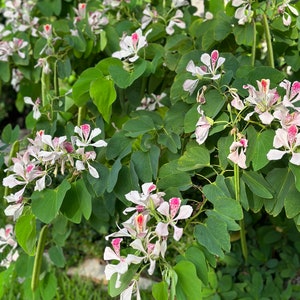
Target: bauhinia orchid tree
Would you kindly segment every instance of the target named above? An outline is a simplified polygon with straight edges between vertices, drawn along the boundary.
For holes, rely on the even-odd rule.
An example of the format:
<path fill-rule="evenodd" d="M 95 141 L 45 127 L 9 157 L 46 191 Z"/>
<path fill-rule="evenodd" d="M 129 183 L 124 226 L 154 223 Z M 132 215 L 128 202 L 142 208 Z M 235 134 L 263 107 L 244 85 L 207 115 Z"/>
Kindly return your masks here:
<path fill-rule="evenodd" d="M 149 277 L 153 282 L 151 294 L 156 299 L 204 299 L 210 284 L 211 275 L 225 255 L 231 251 L 232 242 L 237 235 L 245 264 L 248 265 L 247 226 L 244 216 L 263 212 L 273 217 L 283 214 L 286 219 L 293 219 L 296 228 L 300 230 L 300 157 L 299 4 L 288 0 L 276 1 L 235 0 L 222 2 L 215 0 L 205 2 L 205 11 L 199 16 L 195 7 L 183 0 L 149 1 L 130 0 L 122 1 L 94 0 L 78 3 L 72 0 L 34 1 L 5 1 L 0 8 L 4 23 L 0 27 L 0 76 L 4 91 L 8 90 L 15 95 L 15 106 L 26 117 L 23 125 L 28 133 L 24 139 L 19 138 L 19 126 L 6 125 L 0 136 L 4 143 L 0 158 L 3 205 L 3 220 L 0 231 L 0 253 L 3 278 L 24 262 L 32 263 L 31 275 L 20 275 L 25 290 L 30 281 L 31 290 L 26 292 L 37 299 L 52 299 L 57 282 L 55 274 L 41 262 L 47 257 L 47 266 L 65 267 L 64 249 L 70 223 L 80 224 L 84 219 L 101 234 L 106 245 L 102 250 L 109 296 L 124 299 L 141 299 L 140 278 Z"/>

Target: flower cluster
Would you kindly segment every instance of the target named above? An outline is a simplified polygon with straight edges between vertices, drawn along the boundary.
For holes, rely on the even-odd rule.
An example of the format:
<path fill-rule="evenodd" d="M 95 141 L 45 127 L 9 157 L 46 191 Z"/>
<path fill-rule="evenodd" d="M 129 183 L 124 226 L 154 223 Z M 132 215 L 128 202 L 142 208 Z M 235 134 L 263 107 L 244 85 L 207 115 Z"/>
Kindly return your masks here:
<path fill-rule="evenodd" d="M 146 110 L 153 111 L 157 108 L 165 106 L 161 103 L 161 100 L 167 96 L 166 92 L 159 95 L 152 94 L 148 96 L 145 96 L 141 101 L 141 106 L 137 107 L 137 110 Z"/>
<path fill-rule="evenodd" d="M 5 256 L 0 262 L 0 266 L 8 268 L 11 262 L 16 261 L 18 258 L 19 254 L 16 248 L 17 248 L 17 242 L 15 241 L 14 230 L 12 225 L 11 224 L 7 224 L 4 228 L 0 228 L 0 255 L 5 254 Z M 8 252 L 7 253 L 6 249 L 8 245 L 10 248 Z"/>
<path fill-rule="evenodd" d="M 84 124 L 79 127 L 75 127 L 74 131 L 77 135 L 71 137 L 71 141 L 68 141 L 66 136 L 57 137 L 53 137 L 44 133 L 44 131 L 40 131 L 36 133 L 35 139 L 28 139 L 30 143 L 25 151 L 17 153 L 17 157 L 12 158 L 13 164 L 5 170 L 9 175 L 3 179 L 3 185 L 12 189 L 13 188 L 21 187 L 18 191 L 5 197 L 8 203 L 12 203 L 5 210 L 6 216 L 13 216 L 15 220 L 21 215 L 25 203 L 26 193 L 31 190 L 37 191 L 41 191 L 51 185 L 54 176 L 55 178 L 59 171 L 63 176 L 68 171 L 68 175 L 72 176 L 86 170 L 95 178 L 99 177 L 97 170 L 90 164 L 96 157 L 96 153 L 93 148 L 104 147 L 108 144 L 101 139 L 95 142 L 91 141 L 100 134 L 101 130 L 98 128 L 91 130 L 90 124 Z"/>
<path fill-rule="evenodd" d="M 181 199 L 176 197 L 172 198 L 168 201 L 164 201 L 163 197 L 166 195 L 162 192 L 158 192 L 154 193 L 156 189 L 156 185 L 152 183 L 146 183 L 141 186 L 143 192 L 132 191 L 125 195 L 126 199 L 135 204 L 135 206 L 126 208 L 123 213 L 126 214 L 133 212 L 129 219 L 122 223 L 123 228 L 118 231 L 107 236 L 106 239 L 112 238 L 112 247 L 106 247 L 104 253 L 104 259 L 107 261 L 113 261 L 118 263 L 110 263 L 106 265 L 105 272 L 107 280 L 110 280 L 113 274 L 117 274 L 117 279 L 115 285 L 117 289 L 121 284 L 121 276 L 127 272 L 131 264 L 143 264 L 142 269 L 148 266 L 148 274 L 153 276 L 157 262 L 161 262 L 163 266 L 168 245 L 168 239 L 170 234 L 169 230 L 173 227 L 173 239 L 178 242 L 183 234 L 183 228 L 178 227 L 177 223 L 181 220 L 189 218 L 193 211 L 191 205 L 183 205 Z M 138 278 L 134 278 L 128 287 L 121 293 L 121 299 L 131 299 L 135 287 L 137 296 L 139 300 Z M 122 253 L 121 244 L 124 239 L 132 239 L 129 243 L 130 249 L 124 249 L 124 256 Z"/>
<path fill-rule="evenodd" d="M 277 128 L 273 143 L 275 149 L 271 149 L 266 156 L 270 160 L 277 160 L 282 158 L 285 153 L 291 153 L 292 155 L 290 162 L 293 164 L 300 165 L 300 157 L 299 153 L 300 137 L 299 133 L 300 119 L 300 111 L 299 107 L 300 95 L 300 82 L 296 81 L 292 83 L 288 80 L 284 80 L 278 85 L 286 91 L 282 98 L 276 88 L 270 89 L 270 79 L 263 79 L 257 82 L 258 90 L 251 85 L 245 85 L 244 88 L 248 90 L 249 96 L 242 101 L 236 93 L 235 96 L 231 103 L 235 108 L 241 111 L 248 109 L 252 107 L 253 111 L 249 112 L 244 118 L 247 122 L 255 113 L 263 125 L 270 125 L 274 122 L 277 122 L 281 128 Z"/>

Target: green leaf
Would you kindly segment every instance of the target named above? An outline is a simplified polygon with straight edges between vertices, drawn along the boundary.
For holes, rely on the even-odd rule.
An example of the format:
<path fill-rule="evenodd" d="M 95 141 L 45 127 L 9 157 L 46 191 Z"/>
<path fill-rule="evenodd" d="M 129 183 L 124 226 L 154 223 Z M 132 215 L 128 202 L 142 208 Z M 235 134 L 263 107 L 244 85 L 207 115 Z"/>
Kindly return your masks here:
<path fill-rule="evenodd" d="M 254 171 L 258 171 L 269 163 L 269 161 L 267 158 L 267 154 L 272 147 L 273 145 L 274 131 L 272 130 L 265 130 L 265 131 L 258 133 L 257 134 L 257 138 L 255 142 L 255 147 L 254 154 L 252 162 Z"/>
<path fill-rule="evenodd" d="M 196 123 L 197 123 L 200 116 L 198 112 L 197 108 L 199 105 L 198 103 L 194 105 L 193 106 L 185 115 L 184 118 L 184 129 L 185 133 L 189 133 L 194 132 L 196 127 Z"/>
<path fill-rule="evenodd" d="M 179 135 L 173 132 L 169 132 L 166 128 L 163 133 L 159 133 L 157 142 L 165 146 L 173 153 L 177 153 L 177 150 L 181 148 L 181 141 Z"/>
<path fill-rule="evenodd" d="M 224 221 L 213 215 L 210 215 L 206 220 L 204 224 L 199 224 L 195 226 L 194 235 L 198 243 L 206 248 L 211 254 L 216 255 L 223 259 L 224 255 L 223 250 L 229 252 L 230 250 L 230 236 L 227 229 L 227 225 Z"/>
<path fill-rule="evenodd" d="M 185 258 L 194 264 L 194 266 L 195 266 L 198 278 L 202 281 L 204 285 L 207 285 L 208 283 L 208 268 L 205 256 L 203 252 L 202 252 L 200 248 L 193 246 L 191 247 L 189 247 L 185 253 Z"/>
<path fill-rule="evenodd" d="M 271 171 L 267 174 L 266 179 L 268 182 L 273 188 L 275 192 L 274 196 L 274 200 L 270 201 L 264 201 L 265 208 L 267 212 L 273 216 L 277 216 L 282 210 L 284 206 L 284 202 L 287 195 L 290 189 L 294 184 L 294 180 L 292 172 L 287 168 L 281 169 L 283 168 L 276 168 Z"/>
<path fill-rule="evenodd" d="M 24 213 L 18 218 L 16 222 L 15 228 L 16 238 L 18 243 L 23 249 L 27 254 L 31 256 L 34 255 L 36 247 L 36 219 L 34 215 L 30 212 L 28 211 Z"/>
<path fill-rule="evenodd" d="M 263 198 L 272 199 L 273 197 L 272 192 L 271 194 L 272 188 L 262 175 L 256 172 L 252 171 L 243 171 L 242 178 L 242 179 L 253 193 L 258 196 Z"/>
<path fill-rule="evenodd" d="M 150 131 L 155 130 L 155 126 L 153 120 L 149 117 L 144 115 L 139 117 L 128 120 L 123 126 L 123 129 L 128 132 L 124 135 L 132 137 L 137 137 Z"/>
<path fill-rule="evenodd" d="M 179 159 L 178 162 L 178 170 L 183 171 L 187 171 L 199 169 L 206 167 L 210 165 L 210 157 L 208 149 L 202 145 L 198 145 L 200 146 L 193 147 L 189 147 Z"/>
<path fill-rule="evenodd" d="M 81 106 L 85 105 L 86 103 L 90 98 L 90 93 L 89 95 L 90 88 L 90 84 L 95 80 L 98 78 L 104 77 L 101 71 L 97 68 L 89 68 L 82 72 L 82 73 L 78 79 L 75 83 L 72 88 L 73 99 L 76 105 L 80 107 Z"/>
<path fill-rule="evenodd" d="M 178 277 L 178 280 L 176 286 L 176 299 L 179 300 L 193 300 L 197 299 L 201 300 L 202 287 L 202 283 L 199 278 L 198 278 L 196 273 L 196 269 L 193 263 L 188 261 L 181 261 L 175 265 L 173 269 L 176 273 Z M 200 295 L 201 298 L 199 298 Z"/>
<path fill-rule="evenodd" d="M 253 42 L 254 34 L 254 29 L 252 23 L 247 23 L 243 25 L 234 26 L 233 29 L 233 33 L 235 37 L 237 44 L 240 45 L 252 46 Z"/>
<path fill-rule="evenodd" d="M 300 214 L 300 200 L 299 202 L 300 196 L 300 192 L 292 185 L 286 196 L 284 200 L 284 206 L 287 218 L 293 218 Z"/>
<path fill-rule="evenodd" d="M 56 276 L 54 272 L 50 272 L 46 274 L 41 283 L 40 288 L 41 295 L 43 300 L 51 300 L 55 298 L 57 287 L 57 281 Z"/>
<path fill-rule="evenodd" d="M 4 81 L 5 82 L 9 82 L 11 76 L 10 71 L 10 67 L 9 62 L 1 61 L 0 62 L 0 79 Z"/>
<path fill-rule="evenodd" d="M 123 66 L 113 65 L 109 67 L 109 71 L 114 81 L 117 86 L 124 89 L 128 87 L 137 79 L 142 76 L 142 75 L 145 71 L 147 66 L 147 62 L 145 60 L 139 59 L 138 61 L 133 64 L 133 69 L 129 71 L 126 71 Z"/>
<path fill-rule="evenodd" d="M 155 300 L 168 300 L 168 286 L 166 282 L 165 281 L 161 281 L 161 282 L 153 284 L 152 289 L 152 294 Z"/>
<path fill-rule="evenodd" d="M 71 187 L 70 183 L 65 179 L 59 186 L 54 189 L 46 189 L 42 191 L 34 191 L 31 197 L 32 201 L 32 210 L 38 219 L 47 224 L 49 223 L 57 216 L 64 199 L 67 192 Z"/>
<path fill-rule="evenodd" d="M 62 213 L 71 221 L 75 223 L 80 223 L 83 214 L 84 218 L 89 220 L 92 210 L 92 201 L 91 196 L 86 187 L 83 179 L 79 179 L 71 184 L 71 188 L 67 192 L 62 204 L 61 209 Z"/>
<path fill-rule="evenodd" d="M 72 72 L 72 68 L 71 63 L 69 58 L 67 58 L 63 60 L 58 60 L 57 63 L 57 69 L 59 78 L 64 79 L 70 76 Z"/>
<path fill-rule="evenodd" d="M 230 147 L 233 141 L 233 136 L 230 135 L 225 137 L 220 137 L 217 142 L 217 146 L 219 150 L 218 152 L 219 160 L 220 165 L 223 170 L 227 170 L 226 169 L 228 165 L 228 160 L 227 158 L 230 152 Z"/>
<path fill-rule="evenodd" d="M 116 160 L 112 166 L 112 167 L 109 174 L 107 181 L 108 182 L 107 187 L 107 192 L 112 192 L 114 188 L 116 183 L 117 183 L 119 171 L 121 170 L 122 166 L 120 159 L 120 158 Z"/>
<path fill-rule="evenodd" d="M 51 260 L 55 265 L 55 266 L 60 267 L 64 267 L 66 262 L 65 259 L 62 248 L 59 246 L 53 246 L 49 249 L 48 253 Z"/>
<path fill-rule="evenodd" d="M 135 275 L 140 265 L 138 264 L 130 264 L 128 268 L 128 271 L 120 276 L 120 280 L 121 284 L 120 287 L 116 288 L 117 277 L 118 277 L 117 273 L 114 273 L 111 278 L 108 285 L 108 292 L 111 297 L 115 297 L 122 293 L 129 285 L 131 281 Z"/>
<path fill-rule="evenodd" d="M 163 190 L 167 189 L 171 187 L 175 187 L 179 190 L 185 190 L 192 186 L 192 182 L 190 177 L 188 173 L 178 170 L 178 160 L 174 160 L 161 166 L 159 173 L 157 185 L 158 187 L 159 188 Z"/>
<path fill-rule="evenodd" d="M 282 72 L 278 71 L 278 70 L 271 67 L 265 66 L 259 66 L 261 67 L 257 67 L 251 71 L 249 73 L 248 77 L 250 82 L 249 83 L 255 86 L 257 86 L 257 80 L 266 79 L 270 79 L 271 84 L 275 84 L 280 82 L 285 78 L 285 74 Z"/>
<path fill-rule="evenodd" d="M 133 143 L 133 140 L 125 135 L 124 131 L 118 131 L 120 132 L 116 132 L 108 142 L 108 144 L 106 148 L 106 158 L 109 160 L 114 159 L 122 154 L 125 155 L 129 154 L 131 152 L 131 148 Z"/>
<path fill-rule="evenodd" d="M 151 182 L 152 178 L 156 179 L 158 170 L 158 166 L 159 160 L 160 150 L 157 146 L 153 145 L 148 152 L 138 151 L 133 152 L 131 159 L 134 166 L 136 173 L 141 181 L 146 182 Z"/>
<path fill-rule="evenodd" d="M 300 190 L 300 170 L 299 166 L 297 166 L 293 164 L 289 163 L 289 167 L 291 170 L 294 176 L 295 180 L 295 186 L 299 192 Z"/>
<path fill-rule="evenodd" d="M 211 118 L 215 118 L 217 115 L 221 110 L 225 104 L 226 103 L 225 99 L 220 92 L 215 89 L 211 89 L 213 90 L 210 90 L 206 93 L 205 94 L 206 103 L 200 107 L 203 109 L 203 110 L 206 116 L 210 117 Z"/>
<path fill-rule="evenodd" d="M 109 123 L 111 115 L 113 102 L 115 101 L 117 96 L 113 81 L 105 78 L 106 77 L 100 77 L 92 82 L 91 81 L 90 90 L 90 94 L 93 101 L 96 106 L 97 106 L 98 110 L 102 115 L 104 120 L 108 123 Z"/>
<path fill-rule="evenodd" d="M 20 135 L 20 128 L 18 125 L 13 129 L 11 124 L 10 123 L 6 125 L 2 131 L 1 135 L 1 139 L 4 143 L 9 144 L 11 144 L 18 140 Z"/>

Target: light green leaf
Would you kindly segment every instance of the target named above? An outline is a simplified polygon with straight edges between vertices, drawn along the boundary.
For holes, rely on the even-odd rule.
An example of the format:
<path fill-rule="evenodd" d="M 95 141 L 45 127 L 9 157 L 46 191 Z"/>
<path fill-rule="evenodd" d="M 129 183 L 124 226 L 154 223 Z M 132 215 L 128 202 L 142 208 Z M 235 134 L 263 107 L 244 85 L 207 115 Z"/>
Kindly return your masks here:
<path fill-rule="evenodd" d="M 201 295 L 202 291 L 201 286 L 202 288 L 202 283 L 198 277 L 197 276 L 196 269 L 193 263 L 188 261 L 181 261 L 175 265 L 173 269 L 176 273 L 178 277 L 178 279 L 176 287 L 176 299 L 179 300 L 193 300 L 197 299 L 200 300 L 202 299 Z"/>
<path fill-rule="evenodd" d="M 257 67 L 251 71 L 249 73 L 248 77 L 250 82 L 249 83 L 255 86 L 257 86 L 257 80 L 266 79 L 270 79 L 270 82 L 273 84 L 279 83 L 281 81 L 285 78 L 285 74 L 282 72 L 281 72 L 278 70 L 268 66 L 259 66 L 261 67 Z"/>
<path fill-rule="evenodd" d="M 46 189 L 42 191 L 34 191 L 31 197 L 32 201 L 32 211 L 36 216 L 39 219 L 43 222 L 47 224 L 49 223 L 57 216 L 64 199 L 67 192 L 71 187 L 70 183 L 65 179 L 59 186 L 54 189 Z"/>
<path fill-rule="evenodd" d="M 23 249 L 27 254 L 31 256 L 35 254 L 36 244 L 36 219 L 34 215 L 29 211 L 23 211 L 23 214 L 17 219 L 15 227 L 16 238 L 18 243 Z"/>
<path fill-rule="evenodd" d="M 241 26 L 234 26 L 233 31 L 234 36 L 238 45 L 242 45 L 251 46 L 253 42 L 254 34 L 254 29 L 252 23 L 246 23 L 245 25 Z"/>
<path fill-rule="evenodd" d="M 103 79 L 103 75 L 101 71 L 97 68 L 89 68 L 82 72 L 82 73 L 78 79 L 75 83 L 72 88 L 73 99 L 76 105 L 80 107 L 80 106 L 84 106 L 90 98 L 90 93 L 89 95 L 90 88 L 90 84 L 95 80 L 102 77 Z"/>
<path fill-rule="evenodd" d="M 98 110 L 102 115 L 104 120 L 108 123 L 109 123 L 111 115 L 112 109 L 112 105 L 116 99 L 117 96 L 113 81 L 105 78 L 106 77 L 100 77 L 90 83 L 90 94 L 93 101 L 96 106 L 97 106 Z"/>
<path fill-rule="evenodd" d="M 40 289 L 40 290 L 42 297 L 43 300 L 51 300 L 55 298 L 57 287 L 57 281 L 56 276 L 54 272 L 48 272 L 41 282 Z"/>
<path fill-rule="evenodd" d="M 208 149 L 202 145 L 198 145 L 200 146 L 193 147 L 189 147 L 179 159 L 178 162 L 178 170 L 183 171 L 187 171 L 199 169 L 206 167 L 210 165 L 210 157 Z"/>
<path fill-rule="evenodd" d="M 272 192 L 271 194 L 272 188 L 262 175 L 256 172 L 252 171 L 243 171 L 242 178 L 242 179 L 253 193 L 258 196 L 263 198 L 272 199 L 273 197 Z"/>
<path fill-rule="evenodd" d="M 166 282 L 165 281 L 161 281 L 161 282 L 153 284 L 152 289 L 152 294 L 155 300 L 168 300 L 168 286 Z"/>

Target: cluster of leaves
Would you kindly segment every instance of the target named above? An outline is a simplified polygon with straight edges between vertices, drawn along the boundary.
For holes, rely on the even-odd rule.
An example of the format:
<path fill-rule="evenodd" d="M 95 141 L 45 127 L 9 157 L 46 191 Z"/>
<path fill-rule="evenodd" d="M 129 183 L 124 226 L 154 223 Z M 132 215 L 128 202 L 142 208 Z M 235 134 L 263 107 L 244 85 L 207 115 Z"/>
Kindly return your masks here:
<path fill-rule="evenodd" d="M 42 297 L 45 290 L 56 283 L 54 278 L 42 264 L 43 240 L 52 262 L 59 267 L 64 267 L 63 247 L 69 234 L 67 222 L 80 223 L 83 217 L 103 235 L 115 230 L 115 222 L 125 220 L 120 211 L 131 204 L 125 196 L 131 190 L 139 190 L 142 183 L 154 182 L 159 190 L 164 192 L 167 199 L 177 196 L 194 207 L 194 213 L 183 238 L 188 247 L 179 244 L 174 248 L 181 252 L 170 274 L 160 276 L 157 284 L 153 286 L 153 296 L 157 299 L 168 299 L 170 283 L 165 278 L 172 278 L 172 295 L 179 299 L 194 299 L 205 290 L 211 270 L 231 249 L 231 232 L 241 231 L 244 259 L 248 260 L 245 247 L 244 212 L 259 212 L 263 210 L 275 217 L 282 213 L 300 227 L 299 185 L 300 179 L 299 166 L 289 162 L 288 155 L 279 160 L 270 162 L 266 154 L 273 148 L 273 139 L 279 123 L 263 124 L 256 114 L 246 121 L 241 113 L 230 105 L 233 99 L 247 97 L 246 85 L 256 87 L 257 83 L 269 80 L 271 89 L 277 89 L 280 99 L 288 92 L 279 86 L 285 79 L 295 83 L 300 74 L 299 55 L 299 35 L 300 23 L 297 14 L 300 4 L 291 5 L 286 1 L 231 1 L 225 5 L 216 0 L 206 2 L 206 14 L 200 17 L 196 14 L 196 8 L 183 1 L 101 1 L 93 0 L 78 4 L 73 0 L 38 1 L 9 1 L 2 8 L 7 21 L 14 15 L 14 22 L 9 22 L 1 29 L 0 77 L 4 84 L 13 86 L 17 93 L 16 106 L 21 113 L 25 106 L 24 97 L 41 100 L 29 102 L 35 110 L 26 117 L 26 128 L 32 131 L 32 139 L 40 129 L 53 137 L 70 135 L 76 125 L 88 124 L 101 128 L 108 147 L 99 151 L 92 165 L 101 178 L 96 178 L 85 172 L 71 185 L 61 176 L 55 177 L 55 186 L 34 193 L 16 223 L 15 230 L 18 243 L 29 256 L 36 255 L 33 279 L 33 290 Z M 194 75 L 187 66 L 198 66 L 203 55 L 211 54 L 214 49 L 223 59 L 220 77 L 201 76 L 204 70 L 200 65 L 195 90 L 189 90 L 183 87 Z M 9 155 L 10 159 L 27 146 L 27 140 L 18 141 L 18 129 L 9 125 L 2 131 L 3 150 L 13 143 Z M 232 144 L 238 142 L 241 136 L 247 137 L 246 165 L 240 168 L 228 158 Z M 207 136 L 199 146 L 194 133 L 199 117 L 199 102 L 202 115 L 212 120 Z M 41 267 L 47 274 L 38 289 L 36 285 Z M 0 156 L 0 166 L 6 170 L 5 157 L 8 151 L 3 151 Z M 133 278 L 135 270 L 130 269 L 125 277 Z M 127 287 L 124 283 L 121 289 L 112 293 L 122 293 Z M 2 189 L 3 195 L 7 196 L 9 191 Z M 170 261 L 174 253 L 170 250 Z"/>

